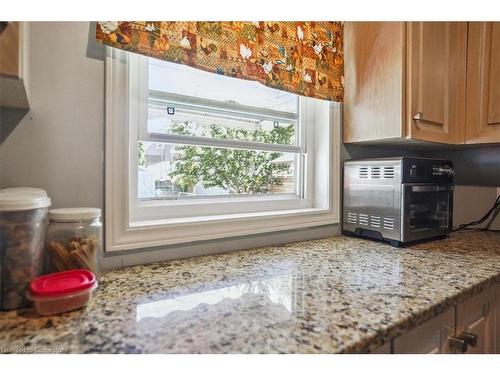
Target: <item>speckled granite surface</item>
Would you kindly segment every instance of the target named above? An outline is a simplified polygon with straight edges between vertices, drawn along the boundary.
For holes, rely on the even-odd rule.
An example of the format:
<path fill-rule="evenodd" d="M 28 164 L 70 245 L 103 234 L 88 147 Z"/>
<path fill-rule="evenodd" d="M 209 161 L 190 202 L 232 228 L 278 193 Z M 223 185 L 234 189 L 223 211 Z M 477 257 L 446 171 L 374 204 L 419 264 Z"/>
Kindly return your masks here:
<path fill-rule="evenodd" d="M 405 249 L 398 249 L 379 243 L 342 236 L 211 256 L 132 267 L 106 273 L 94 298 L 86 309 L 49 318 L 39 317 L 30 309 L 0 313 L 0 352 L 170 353 L 323 353 L 368 352 L 448 308 L 500 280 L 500 234 L 468 231 L 443 240 L 418 245 Z"/>

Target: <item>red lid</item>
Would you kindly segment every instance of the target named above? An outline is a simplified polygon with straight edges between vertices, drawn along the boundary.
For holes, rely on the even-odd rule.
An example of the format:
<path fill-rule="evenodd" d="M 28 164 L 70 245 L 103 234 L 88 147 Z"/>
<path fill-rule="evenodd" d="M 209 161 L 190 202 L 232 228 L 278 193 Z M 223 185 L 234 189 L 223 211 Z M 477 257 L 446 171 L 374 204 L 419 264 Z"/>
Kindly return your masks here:
<path fill-rule="evenodd" d="M 30 293 L 34 296 L 48 297 L 61 295 L 84 290 L 92 288 L 96 281 L 93 273 L 85 269 L 79 269 L 54 273 L 42 276 L 35 279 L 30 283 Z"/>

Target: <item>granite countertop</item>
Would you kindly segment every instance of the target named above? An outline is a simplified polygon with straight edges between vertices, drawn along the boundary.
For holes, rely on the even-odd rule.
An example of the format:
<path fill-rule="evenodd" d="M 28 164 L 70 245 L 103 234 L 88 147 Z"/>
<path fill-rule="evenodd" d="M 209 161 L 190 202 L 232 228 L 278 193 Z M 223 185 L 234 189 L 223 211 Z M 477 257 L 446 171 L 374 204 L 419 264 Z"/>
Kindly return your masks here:
<path fill-rule="evenodd" d="M 446 239 L 417 245 L 403 249 L 371 241 L 341 236 L 210 256 L 131 267 L 106 273 L 92 301 L 85 309 L 52 317 L 38 317 L 31 308 L 0 313 L 0 352 L 155 353 L 325 353 L 368 352 L 438 314 L 454 304 L 486 288 L 500 279 L 500 234 L 465 230 Z"/>

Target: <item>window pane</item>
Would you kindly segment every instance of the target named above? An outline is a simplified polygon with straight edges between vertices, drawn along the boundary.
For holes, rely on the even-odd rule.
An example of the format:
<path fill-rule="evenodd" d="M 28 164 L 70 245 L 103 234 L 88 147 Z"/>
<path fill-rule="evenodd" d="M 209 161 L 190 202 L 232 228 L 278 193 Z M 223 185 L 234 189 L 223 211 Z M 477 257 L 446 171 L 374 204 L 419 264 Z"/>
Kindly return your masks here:
<path fill-rule="evenodd" d="M 187 66 L 159 60 L 149 57 L 149 89 L 213 100 L 224 102 L 231 102 L 249 106 L 293 113 L 297 113 L 297 95 L 265 86 L 258 82 L 229 77 L 204 71 Z"/>
<path fill-rule="evenodd" d="M 283 122 L 267 120 L 261 120 L 251 119 L 234 116 L 217 116 L 207 113 L 198 113 L 176 110 L 174 115 L 169 115 L 164 108 L 152 107 L 150 105 L 148 116 L 148 132 L 155 133 L 181 135 L 200 136 L 212 138 L 237 140 L 259 142 L 284 145 L 296 145 L 296 135 L 295 124 L 291 122 Z"/>
<path fill-rule="evenodd" d="M 138 199 L 154 198 L 169 199 L 178 199 L 194 197 L 253 194 L 295 194 L 295 167 L 296 154 L 264 151 L 194 146 L 149 142 L 139 142 L 138 169 Z"/>
<path fill-rule="evenodd" d="M 242 80 L 207 72 L 177 64 L 149 59 L 149 83 L 148 132 L 153 133 L 200 136 L 289 145 L 296 145 L 298 106 L 298 96 L 282 91 L 269 88 L 257 82 Z"/>

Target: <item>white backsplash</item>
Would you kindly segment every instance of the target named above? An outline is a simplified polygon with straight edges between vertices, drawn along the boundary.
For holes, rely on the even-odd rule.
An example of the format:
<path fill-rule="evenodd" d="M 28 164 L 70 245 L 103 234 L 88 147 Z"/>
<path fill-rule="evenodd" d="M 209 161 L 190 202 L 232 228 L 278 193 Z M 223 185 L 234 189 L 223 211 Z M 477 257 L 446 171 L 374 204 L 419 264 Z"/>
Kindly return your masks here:
<path fill-rule="evenodd" d="M 469 186 L 467 185 L 455 185 L 454 200 L 454 205 L 453 222 L 455 227 L 461 224 L 477 220 L 483 216 L 492 206 L 495 200 L 500 193 L 500 187 Z M 490 228 L 493 229 L 500 229 L 500 214 L 499 214 Z M 488 220 L 481 226 L 484 226 L 490 221 Z"/>

